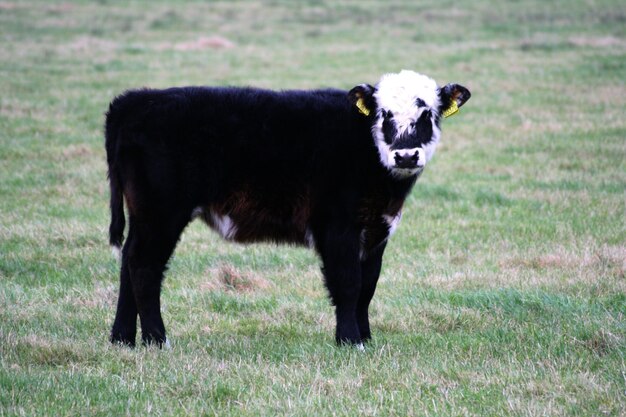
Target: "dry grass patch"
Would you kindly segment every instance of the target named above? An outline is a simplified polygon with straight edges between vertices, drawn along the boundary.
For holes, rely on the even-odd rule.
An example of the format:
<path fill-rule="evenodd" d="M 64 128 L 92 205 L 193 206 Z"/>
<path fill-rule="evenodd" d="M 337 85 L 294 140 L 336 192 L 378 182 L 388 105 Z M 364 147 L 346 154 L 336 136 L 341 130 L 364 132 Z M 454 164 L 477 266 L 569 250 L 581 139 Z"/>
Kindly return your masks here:
<path fill-rule="evenodd" d="M 600 356 L 603 356 L 619 349 L 623 349 L 625 346 L 624 334 L 615 334 L 605 329 L 601 328 L 578 337 L 573 337 L 574 342 L 594 353 Z"/>
<path fill-rule="evenodd" d="M 610 245 L 596 246 L 592 243 L 581 245 L 571 248 L 561 246 L 554 248 L 522 253 L 517 250 L 500 251 L 486 255 L 474 253 L 470 258 L 462 254 L 451 253 L 446 256 L 447 261 L 453 268 L 446 268 L 442 271 L 436 270 L 420 278 L 419 285 L 449 291 L 482 288 L 494 289 L 503 288 L 513 288 L 521 290 L 544 288 L 567 290 L 575 287 L 590 288 L 602 292 L 626 291 L 626 246 Z M 391 276 L 384 278 L 384 282 L 409 279 L 415 275 L 415 271 L 400 267 L 395 270 Z M 435 263 L 441 263 L 440 257 L 433 253 L 431 257 Z"/>
<path fill-rule="evenodd" d="M 31 334 L 26 336 L 19 336 L 8 334 L 1 338 L 5 345 L 4 349 L 9 347 L 18 360 L 27 366 L 37 365 L 58 366 L 64 366 L 72 364 L 78 364 L 97 363 L 100 357 L 97 351 L 93 348 L 84 344 L 77 344 L 73 341 L 55 340 L 35 334 Z"/>
<path fill-rule="evenodd" d="M 593 273 L 624 278 L 626 271 L 626 246 L 613 246 L 605 245 L 598 248 L 584 248 L 581 250 L 569 250 L 562 247 L 550 253 L 538 254 L 522 257 L 517 256 L 503 259 L 500 263 L 500 267 L 506 270 L 533 269 L 533 270 L 554 269 L 558 269 L 571 272 L 575 271 Z M 589 279 L 593 279 L 593 276 L 588 276 Z"/>
<path fill-rule="evenodd" d="M 107 39 L 86 35 L 82 35 L 77 37 L 69 43 L 60 45 L 57 47 L 57 51 L 60 55 L 64 56 L 80 54 L 98 55 L 98 59 L 102 60 L 102 54 L 106 53 L 109 57 L 113 57 L 113 52 L 119 47 L 118 43 Z"/>
<path fill-rule="evenodd" d="M 604 36 L 600 37 L 594 36 L 573 36 L 568 38 L 568 42 L 572 45 L 582 47 L 605 48 L 613 48 L 617 47 L 626 48 L 626 40 L 624 39 L 613 36 Z"/>
<path fill-rule="evenodd" d="M 62 153 L 63 159 L 69 160 L 74 159 L 82 159 L 88 156 L 94 156 L 94 151 L 92 146 L 87 144 L 72 144 L 62 149 Z"/>
<path fill-rule="evenodd" d="M 206 272 L 211 278 L 207 281 L 201 284 L 200 288 L 206 291 L 223 290 L 241 293 L 256 292 L 254 291 L 265 290 L 273 286 L 271 282 L 263 278 L 257 274 L 250 271 L 243 271 L 229 264 L 223 264 L 215 268 L 211 268 Z"/>
<path fill-rule="evenodd" d="M 81 291 L 77 289 L 70 289 L 68 293 L 61 302 L 75 306 L 90 309 L 96 308 L 103 309 L 110 311 L 115 307 L 117 300 L 118 287 L 116 283 L 106 283 L 98 281 L 94 285 L 93 289 L 89 291 Z"/>
<path fill-rule="evenodd" d="M 180 42 L 172 45 L 167 43 L 160 44 L 157 48 L 162 50 L 167 49 L 172 49 L 180 51 L 194 51 L 210 49 L 230 49 L 235 47 L 236 45 L 233 41 L 221 36 L 213 35 L 215 36 L 203 36 L 191 41 Z"/>
<path fill-rule="evenodd" d="M 519 415 L 570 415 L 565 410 L 574 409 L 580 404 L 591 398 L 602 398 L 607 399 L 610 395 L 611 390 L 610 386 L 602 382 L 593 374 L 589 372 L 576 372 L 569 375 L 561 375 L 554 369 L 542 369 L 541 374 L 524 379 L 517 384 L 509 384 L 503 392 L 507 399 L 510 409 Z M 607 407 L 600 404 L 602 415 L 616 415 Z"/>
<path fill-rule="evenodd" d="M 4 11 L 8 11 L 17 9 L 19 7 L 17 3 L 13 2 L 0 2 L 0 10 Z"/>
<path fill-rule="evenodd" d="M 491 315 L 484 315 L 481 311 L 464 307 L 454 308 L 426 302 L 417 306 L 410 307 L 392 306 L 391 308 L 381 303 L 374 301 L 374 308 L 371 314 L 372 325 L 377 330 L 384 333 L 409 334 L 420 334 L 434 332 L 440 334 L 444 334 L 457 331 L 464 332 L 469 332 L 485 330 L 494 325 L 496 318 Z"/>

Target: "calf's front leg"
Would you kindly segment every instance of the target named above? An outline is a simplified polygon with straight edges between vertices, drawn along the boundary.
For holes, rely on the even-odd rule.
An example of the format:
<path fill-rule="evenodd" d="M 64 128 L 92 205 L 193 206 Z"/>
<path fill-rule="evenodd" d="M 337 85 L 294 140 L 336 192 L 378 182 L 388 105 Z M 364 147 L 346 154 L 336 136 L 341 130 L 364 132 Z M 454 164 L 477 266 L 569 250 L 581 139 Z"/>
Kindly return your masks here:
<path fill-rule="evenodd" d="M 383 242 L 376 248 L 366 255 L 365 259 L 361 261 L 361 269 L 362 279 L 361 290 L 357 305 L 357 321 L 361 337 L 365 343 L 371 339 L 371 333 L 369 321 L 369 306 L 375 291 L 377 283 L 379 278 L 382 265 L 382 260 L 386 242 Z"/>
<path fill-rule="evenodd" d="M 329 292 L 330 298 L 335 307 L 336 317 L 336 331 L 335 338 L 337 344 L 361 345 L 362 340 L 357 321 L 357 306 L 361 289 L 361 267 L 359 259 L 360 244 L 358 230 L 343 230 L 328 230 L 319 245 L 319 249 L 323 264 L 323 272 L 326 286 Z"/>

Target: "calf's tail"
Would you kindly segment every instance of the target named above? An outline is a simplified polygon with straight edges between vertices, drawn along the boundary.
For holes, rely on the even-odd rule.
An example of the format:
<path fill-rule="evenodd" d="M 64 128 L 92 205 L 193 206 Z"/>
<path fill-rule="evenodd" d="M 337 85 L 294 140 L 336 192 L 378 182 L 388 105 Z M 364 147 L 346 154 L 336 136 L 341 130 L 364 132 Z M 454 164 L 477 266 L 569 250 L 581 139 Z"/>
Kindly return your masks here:
<path fill-rule="evenodd" d="M 106 115 L 105 132 L 105 145 L 107 154 L 108 172 L 108 176 L 110 187 L 110 201 L 111 219 L 109 229 L 109 242 L 112 247 L 113 254 L 119 259 L 124 238 L 123 234 L 125 226 L 124 201 L 122 183 L 117 168 L 117 155 L 118 147 L 117 126 L 119 122 L 117 119 L 114 104 L 112 102 Z"/>
<path fill-rule="evenodd" d="M 110 200 L 111 220 L 109 228 L 109 241 L 110 245 L 120 250 L 123 242 L 123 234 L 125 226 L 125 218 L 123 206 L 123 197 L 121 187 L 118 180 L 113 173 L 109 172 L 110 190 Z"/>

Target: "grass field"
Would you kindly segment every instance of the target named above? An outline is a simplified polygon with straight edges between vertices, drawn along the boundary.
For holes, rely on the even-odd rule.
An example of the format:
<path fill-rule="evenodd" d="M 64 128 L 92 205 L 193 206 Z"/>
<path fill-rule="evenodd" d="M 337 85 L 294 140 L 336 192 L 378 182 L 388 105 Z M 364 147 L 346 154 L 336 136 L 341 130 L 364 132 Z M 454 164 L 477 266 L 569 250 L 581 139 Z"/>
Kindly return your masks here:
<path fill-rule="evenodd" d="M 0 416 L 148 415 L 441 416 L 625 416 L 626 407 L 626 5 L 620 0 L 424 2 L 324 1 L 123 2 L 86 0 L 71 2 L 0 1 Z M 373 341 L 364 352 L 333 346 L 334 317 L 323 286 L 317 257 L 304 249 L 267 245 L 239 246 L 224 242 L 200 223 L 191 223 L 180 243 L 163 288 L 164 319 L 173 345 L 171 350 L 114 348 L 107 341 L 117 296 L 118 266 L 107 248 L 108 191 L 102 133 L 103 115 L 111 98 L 127 88 L 199 84 L 252 85 L 273 88 L 350 87 L 405 68 L 429 74 L 441 84 L 453 81 L 467 86 L 474 95 L 458 115 L 445 121 L 441 146 L 405 206 L 403 221 L 387 249 L 381 281 L 372 306 Z"/>

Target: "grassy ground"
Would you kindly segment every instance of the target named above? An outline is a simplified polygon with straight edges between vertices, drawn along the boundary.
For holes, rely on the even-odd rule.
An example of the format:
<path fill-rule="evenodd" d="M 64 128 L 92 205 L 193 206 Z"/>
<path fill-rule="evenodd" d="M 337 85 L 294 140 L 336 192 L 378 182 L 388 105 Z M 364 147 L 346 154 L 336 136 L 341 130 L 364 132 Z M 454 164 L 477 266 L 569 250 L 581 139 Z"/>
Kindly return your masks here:
<path fill-rule="evenodd" d="M 622 416 L 626 414 L 626 195 L 626 8 L 622 1 L 425 2 L 315 1 L 303 2 L 271 1 L 190 3 L 87 1 L 66 2 L 0 1 L 0 392 L 0 415 L 331 415 Z M 333 346 L 333 316 L 321 280 L 317 258 L 303 249 L 259 245 L 243 247 L 223 242 L 198 222 L 191 225 L 182 238 L 163 289 L 164 318 L 174 345 L 170 351 L 116 348 L 106 342 L 116 300 L 118 266 L 107 248 L 108 196 L 102 134 L 103 114 L 111 97 L 129 87 L 210 84 L 254 85 L 274 88 L 349 87 L 406 67 L 431 75 L 441 84 L 454 80 L 469 87 L 474 95 L 459 115 L 446 121 L 441 147 L 409 199 L 401 226 L 388 247 L 381 283 L 373 304 L 374 340 L 365 353 Z"/>

